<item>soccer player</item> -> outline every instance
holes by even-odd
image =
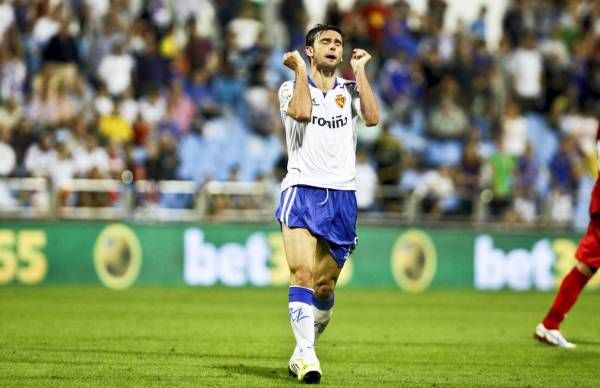
[[[350,62],[356,81],[345,80],[336,76],[336,69],[342,61],[344,41],[341,30],[335,26],[317,25],[306,34],[305,51],[311,67],[307,74],[306,64],[298,51],[284,53],[283,63],[295,73],[294,81],[285,81],[279,89],[280,110],[286,133],[288,156],[287,174],[282,183],[280,203],[275,215],[280,222],[287,262],[290,270],[289,305],[289,316],[296,341],[296,346],[288,364],[290,374],[307,383],[319,383],[322,375],[319,361],[315,352],[315,341],[329,323],[334,302],[334,289],[342,267],[357,243],[356,228],[357,207],[355,188],[356,119],[360,117],[367,126],[376,125],[380,119],[376,100],[366,75],[365,66],[372,56],[363,49],[353,49]]]
[[[534,335],[536,339],[554,346],[565,348],[576,348],[575,344],[566,340],[559,330],[559,326],[576,301],[579,295],[589,280],[596,272],[600,264],[600,175],[593,188],[589,210],[590,219],[586,233],[580,241],[575,256],[578,261],[562,282],[552,305],[542,322],[537,325]],[[596,135],[596,149],[600,158],[600,125]]]

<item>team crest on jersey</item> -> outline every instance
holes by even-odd
[[[337,104],[340,108],[343,108],[345,104],[345,100],[346,100],[345,96],[341,95],[337,95],[335,100]]]

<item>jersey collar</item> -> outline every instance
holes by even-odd
[[[318,88],[312,79],[308,75],[308,83],[309,85],[314,87],[318,89]],[[329,90],[334,90],[338,85],[338,79],[339,78],[335,77],[334,84],[332,88]],[[326,96],[327,92],[322,92],[324,97]]]

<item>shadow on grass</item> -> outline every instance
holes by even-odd
[[[234,365],[221,365],[217,367],[229,373],[241,375],[252,375],[258,377],[265,378],[273,380],[281,381],[285,381],[287,379],[292,380],[292,378],[288,376],[287,372],[284,370],[276,368],[263,366],[253,366],[241,364]]]
[[[104,349],[53,348],[31,347],[23,347],[18,349],[13,353],[17,352],[21,353],[29,351],[44,353],[71,353],[76,354],[119,355],[145,357],[180,357],[204,359],[211,359],[220,358],[229,359],[233,358],[246,359],[262,359],[269,360],[278,358],[274,356],[262,355],[219,354],[195,352],[185,352],[177,351],[173,348],[161,351],[139,350]]]
[[[570,338],[571,341],[577,345],[583,345],[600,346],[600,341],[587,340],[583,339],[574,338]]]

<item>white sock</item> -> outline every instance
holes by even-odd
[[[314,328],[315,342],[323,332],[327,326],[331,318],[333,308],[335,300],[335,295],[332,293],[328,299],[320,299],[313,295],[312,303],[314,319],[315,321]]]
[[[332,308],[327,310],[321,310],[317,308],[314,305],[312,306],[314,318],[314,333],[315,343],[326,328],[331,318],[333,309]]]
[[[314,331],[314,317],[312,305],[310,303],[312,296],[312,290],[300,287],[290,287],[290,300],[288,305],[290,322],[296,340],[298,351],[303,358],[309,358],[316,357],[314,354],[314,344],[315,340]]]

